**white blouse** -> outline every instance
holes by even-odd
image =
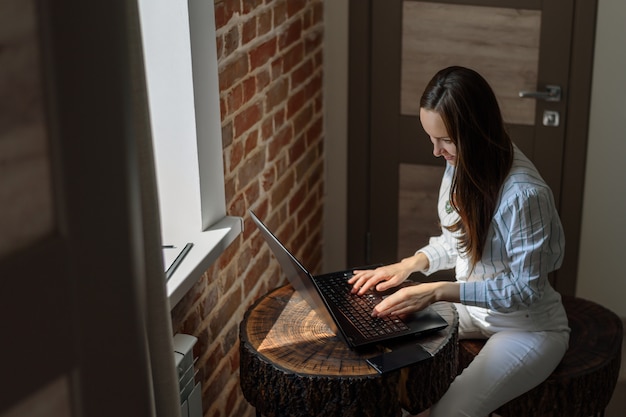
[[[470,313],[488,332],[506,329],[535,330],[561,330],[567,327],[567,319],[558,293],[553,289],[548,280],[548,273],[561,267],[564,253],[564,234],[551,191],[531,162],[519,149],[515,147],[513,166],[502,187],[500,198],[490,225],[482,257],[470,274],[469,260],[458,249],[458,241],[455,235],[442,226],[442,235],[431,238],[428,245],[418,251],[424,253],[429,258],[430,266],[424,273],[428,275],[438,270],[455,268],[456,278],[461,284],[460,295],[462,304],[469,306]],[[459,217],[447,201],[455,168],[448,164],[444,173],[439,193],[438,210],[441,225],[452,225]]]

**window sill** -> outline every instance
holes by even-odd
[[[171,310],[193,286],[204,272],[216,261],[219,256],[235,239],[243,231],[243,219],[239,217],[226,216],[208,230],[190,238],[189,242],[193,243],[193,246],[172,275],[167,282],[167,294]]]

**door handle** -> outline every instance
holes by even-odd
[[[546,85],[546,91],[519,91],[519,98],[532,98],[546,101],[557,102],[561,100],[561,87],[554,85]]]

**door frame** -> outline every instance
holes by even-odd
[[[347,252],[348,265],[369,264],[371,251],[370,240],[371,227],[370,222],[371,211],[369,190],[372,155],[376,155],[376,163],[388,163],[384,154],[371,148],[373,132],[371,124],[372,104],[381,98],[372,97],[372,50],[374,41],[371,35],[374,0],[351,0],[349,4],[349,32],[348,133]],[[558,200],[558,208],[566,236],[567,248],[562,267],[553,276],[553,286],[564,295],[574,295],[576,289],[587,144],[597,5],[597,0],[586,1],[575,0],[572,24],[572,47],[569,65],[569,82],[565,98],[568,117],[565,126],[565,144],[563,153],[561,185]],[[502,6],[504,2],[496,1],[492,5]],[[454,1],[461,5],[470,1]]]

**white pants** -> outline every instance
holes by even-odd
[[[504,330],[491,335],[480,352],[463,372],[457,376],[443,397],[430,409],[430,417],[484,417],[512,399],[528,391],[542,382],[548,377],[560,362],[568,347],[569,331],[545,331],[533,332],[513,330]],[[473,323],[471,317],[463,305],[456,305],[459,315],[459,338],[485,338],[485,333]]]

